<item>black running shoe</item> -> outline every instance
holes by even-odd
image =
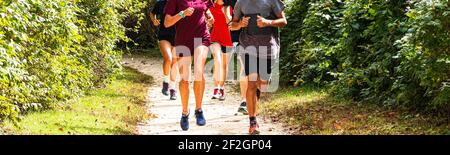
[[[246,104],[247,104],[244,100],[239,107],[238,110],[238,112],[245,114],[243,115],[248,115],[247,107]]]
[[[172,89],[170,89],[170,100],[176,100],[177,98],[177,94],[176,90]]]
[[[166,96],[170,95],[169,94],[169,83],[165,82],[163,82],[162,94]]]
[[[256,120],[256,117],[254,120],[250,121],[249,134],[252,135],[259,135],[260,133],[259,129],[259,125]]]

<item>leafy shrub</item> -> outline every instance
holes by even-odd
[[[399,49],[394,45],[395,41],[401,38],[406,30],[403,23],[408,19],[405,14],[406,6],[406,2],[400,1],[376,1],[348,0],[343,13],[342,23],[340,26],[342,33],[339,43],[336,47],[339,51],[337,55],[340,63],[340,69],[336,74],[340,80],[335,83],[338,87],[343,87],[336,91],[341,95],[348,96],[358,99],[370,100],[376,102],[392,103],[390,87],[392,87],[392,81],[395,77],[395,67],[400,62],[393,57]]]
[[[401,50],[396,53],[395,58],[402,61],[396,68],[398,76],[395,78],[393,90],[394,90],[398,101],[411,104],[428,103],[433,107],[441,107],[446,105],[450,105],[450,27],[450,1],[446,0],[425,1],[415,0],[410,2],[411,7],[406,14],[410,19],[407,21],[408,29],[404,36],[395,43]]]
[[[141,13],[139,16],[131,15],[125,20],[123,24],[130,31],[126,31],[126,36],[131,39],[131,41],[127,43],[122,41],[119,45],[123,47],[132,48],[142,48],[144,49],[158,46],[158,42],[156,32],[157,28],[154,26],[152,20],[151,22],[150,14],[153,8],[156,3],[156,0],[151,0],[147,3],[140,3]]]
[[[282,70],[285,80],[300,83],[308,83],[327,84],[331,86],[331,92],[338,96],[388,105],[401,105],[409,107],[450,108],[450,56],[450,0],[424,1],[417,0],[403,1],[330,0],[293,0],[289,5],[287,12],[288,20],[291,25],[282,30],[282,53],[285,57],[281,61],[283,65]]]
[[[27,111],[50,107],[52,103],[81,95],[85,91],[101,85],[120,71],[121,52],[117,50],[116,43],[122,40],[126,40],[125,29],[121,22],[131,14],[137,14],[140,10],[137,6],[144,1],[137,2],[130,0],[50,0],[46,1],[30,0],[6,0],[0,2],[0,119],[11,118],[16,118],[19,113],[23,113]]]
[[[341,33],[340,29],[335,25],[339,25],[341,21],[342,15],[341,11],[343,7],[343,3],[341,2],[329,0],[311,1],[306,17],[303,22],[303,27],[301,32],[302,40],[300,43],[300,49],[303,51],[297,53],[296,58],[301,64],[304,64],[302,72],[306,74],[301,74],[300,78],[301,82],[312,82],[321,84],[325,84],[334,79],[335,77],[331,74],[336,68],[338,63],[336,57],[336,51],[335,46],[339,41],[338,37]]]
[[[297,0],[289,2],[285,11],[287,15],[287,19],[289,23],[284,29],[281,29],[281,46],[282,52],[280,52],[280,70],[287,71],[280,75],[282,80],[288,82],[297,81],[300,79],[302,67],[302,64],[298,63],[296,59],[292,60],[297,55],[297,51],[300,51],[299,46],[301,37],[301,31],[303,19],[305,18],[309,3],[310,0]],[[289,72],[289,70],[292,71],[294,72]]]

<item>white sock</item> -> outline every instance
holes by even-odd
[[[224,90],[224,86],[219,86],[220,91],[221,90]]]
[[[174,89],[175,91],[176,86],[175,88],[176,82],[174,81],[170,81],[169,84],[169,89]]]
[[[169,75],[165,75],[163,76],[163,80],[165,83],[169,83],[170,79]]]
[[[220,90],[221,88],[222,87],[218,86],[214,89],[216,89]]]

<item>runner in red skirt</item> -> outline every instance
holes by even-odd
[[[215,87],[212,99],[218,99],[222,101],[226,99],[225,98],[224,83],[226,79],[227,69],[227,65],[229,56],[227,52],[233,50],[227,50],[227,47],[233,47],[231,36],[228,23],[231,21],[231,15],[229,9],[231,9],[229,5],[227,6],[224,5],[224,0],[216,0],[213,8],[209,8],[215,20],[211,34],[211,42],[213,43],[210,48],[211,48],[212,54],[214,58],[214,83]]]

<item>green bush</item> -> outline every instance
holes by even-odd
[[[125,35],[133,41],[127,42],[129,43],[122,42],[121,41],[120,46],[130,48],[135,48],[133,49],[139,48],[144,49],[156,47],[158,46],[158,42],[156,33],[157,29],[153,24],[152,20],[151,22],[150,14],[157,0],[151,0],[147,2],[149,3],[140,3],[141,11],[142,14],[139,16],[130,16],[132,17],[126,19],[123,24],[126,28],[130,29]],[[135,52],[132,49],[131,52]]]
[[[284,65],[281,69],[285,73],[283,79],[298,83],[309,83],[326,84],[331,86],[331,92],[335,95],[361,101],[366,101],[388,105],[405,106],[410,107],[445,108],[449,109],[450,105],[450,20],[450,4],[449,0],[423,1],[418,0],[402,1],[331,0],[294,0],[288,4],[287,14],[289,23],[295,23],[295,26],[289,26],[283,29],[282,55],[286,56],[281,60]]]
[[[337,54],[340,64],[338,64],[340,69],[336,73],[340,79],[334,83],[336,87],[340,87],[336,92],[340,95],[377,102],[388,104],[392,103],[392,93],[390,89],[393,84],[392,79],[396,78],[395,67],[400,62],[392,57],[401,49],[393,45],[395,41],[401,38],[405,32],[404,23],[407,19],[405,12],[407,6],[405,1],[378,1],[348,0],[345,5],[344,15],[340,27],[342,31],[339,43],[336,47],[338,50]]]
[[[336,51],[335,46],[338,42],[341,31],[337,26],[341,23],[343,3],[336,1],[328,0],[312,1],[305,19],[304,19],[301,31],[301,40],[299,49],[303,52],[298,52],[295,58],[301,63],[298,64],[304,64],[302,72],[306,74],[301,74],[300,82],[311,82],[321,84],[326,84],[335,78],[331,73],[336,69],[338,63],[336,57]]]
[[[287,71],[281,74],[281,80],[288,82],[299,81],[301,74],[302,67],[303,64],[297,62],[296,56],[298,51],[300,50],[299,47],[301,37],[301,33],[302,23],[306,15],[310,0],[297,0],[289,2],[285,11],[287,15],[287,19],[289,23],[284,29],[281,29],[281,47],[282,51],[280,54],[280,70]],[[289,72],[289,70],[292,71],[294,72]],[[294,57],[296,59],[292,60]]]
[[[31,0],[0,0],[0,120],[7,118],[16,119],[19,113],[50,107],[52,103],[78,96],[88,90],[101,85],[121,70],[121,51],[117,50],[116,43],[122,40],[127,40],[125,34],[126,28],[120,23],[130,15],[136,16],[140,10],[139,6],[142,6],[143,1],[135,2],[131,0],[49,0],[45,1]]]
[[[411,8],[406,14],[409,18],[407,22],[408,29],[404,36],[395,43],[401,50],[397,52],[394,58],[402,61],[396,68],[397,76],[394,81],[395,85],[392,89],[395,92],[397,100],[403,103],[410,103],[414,104],[421,103],[426,103],[435,108],[445,106],[450,110],[450,45],[450,0],[423,1],[415,0],[411,2]]]

